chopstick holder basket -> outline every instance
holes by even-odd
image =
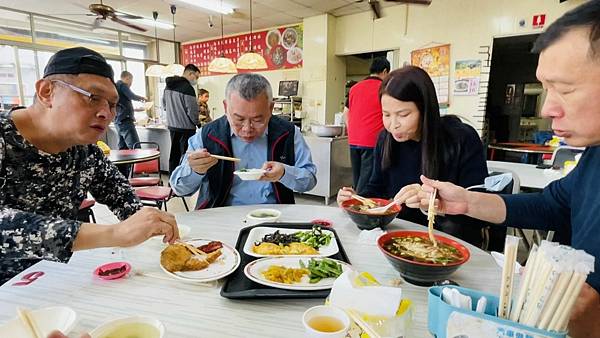
[[[500,299],[494,295],[462,287],[448,286],[435,286],[428,289],[428,329],[436,338],[469,337],[487,338],[508,337],[537,338],[567,338],[567,332],[559,332],[543,330],[496,316]],[[461,294],[471,297],[473,308],[469,310],[452,306],[442,300],[442,290],[447,287],[456,288]],[[484,313],[476,312],[474,308],[478,301],[483,296],[487,298],[487,304]]]

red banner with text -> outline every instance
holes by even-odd
[[[292,26],[284,27],[234,36],[199,42],[196,42],[182,45],[183,54],[183,65],[192,63],[199,67],[202,76],[218,75],[208,71],[208,66],[212,60],[222,54],[236,63],[239,56],[249,51],[250,47],[250,40],[252,37],[252,48],[254,52],[263,55],[267,63],[268,68],[265,70],[272,70],[296,68],[302,67],[303,61],[303,29],[302,24]]]

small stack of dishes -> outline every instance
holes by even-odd
[[[351,270],[351,266],[345,262],[326,257],[334,255],[339,251],[333,231],[323,229],[319,226],[315,226],[310,230],[302,230],[285,228],[265,227],[258,226],[251,230],[243,250],[245,254],[261,258],[247,264],[244,269],[244,273],[250,280],[263,285],[282,289],[308,291],[330,289],[333,285],[334,280],[345,271]]]

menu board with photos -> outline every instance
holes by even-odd
[[[430,76],[434,84],[439,104],[441,109],[448,107],[449,103],[449,82],[450,60],[450,44],[415,50],[411,52],[411,64],[419,67],[425,70]]]
[[[296,68],[302,67],[303,61],[303,26],[300,24],[294,26],[284,27],[261,31],[211,40],[186,44],[182,44],[183,58],[183,64],[192,63],[199,67],[202,76],[218,75],[208,71],[208,67],[211,61],[223,53],[225,57],[230,58],[235,64],[241,55],[249,51],[250,45],[250,39],[252,39],[252,48],[254,52],[263,55],[267,63],[268,68],[265,70],[272,70]]]

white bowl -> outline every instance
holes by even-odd
[[[241,170],[234,171],[234,174],[238,176],[241,180],[258,180],[265,172],[265,170],[255,168],[257,169],[245,169],[245,171],[239,171]]]
[[[308,309],[304,312],[302,320],[305,328],[306,336],[312,338],[345,338],[348,330],[349,330],[351,322],[349,317],[344,310],[333,306],[323,305],[319,305]],[[328,332],[317,330],[310,325],[312,320],[318,317],[328,317],[333,318],[341,323],[341,327],[340,330],[333,332]]]
[[[281,214],[280,210],[272,209],[255,209],[246,215],[246,220],[249,225],[254,225],[267,222],[275,222],[280,218]]]
[[[106,337],[110,334],[114,334],[116,330],[125,329],[133,324],[145,324],[153,328],[157,332],[149,332],[135,331],[137,328],[133,328],[133,332],[130,331],[126,332],[120,332],[119,335],[115,335],[115,337],[146,338],[162,338],[165,333],[165,326],[158,320],[150,317],[138,316],[133,316],[131,317],[121,318],[104,323],[89,333],[92,338],[102,338]]]
[[[62,306],[58,306],[56,307],[50,307],[34,310],[30,312],[35,323],[43,337],[47,336],[54,330],[58,330],[67,335],[73,328],[75,324],[77,316],[74,310],[68,307]],[[23,338],[29,338],[30,336],[29,332],[19,318],[15,318],[0,326],[0,337]]]

